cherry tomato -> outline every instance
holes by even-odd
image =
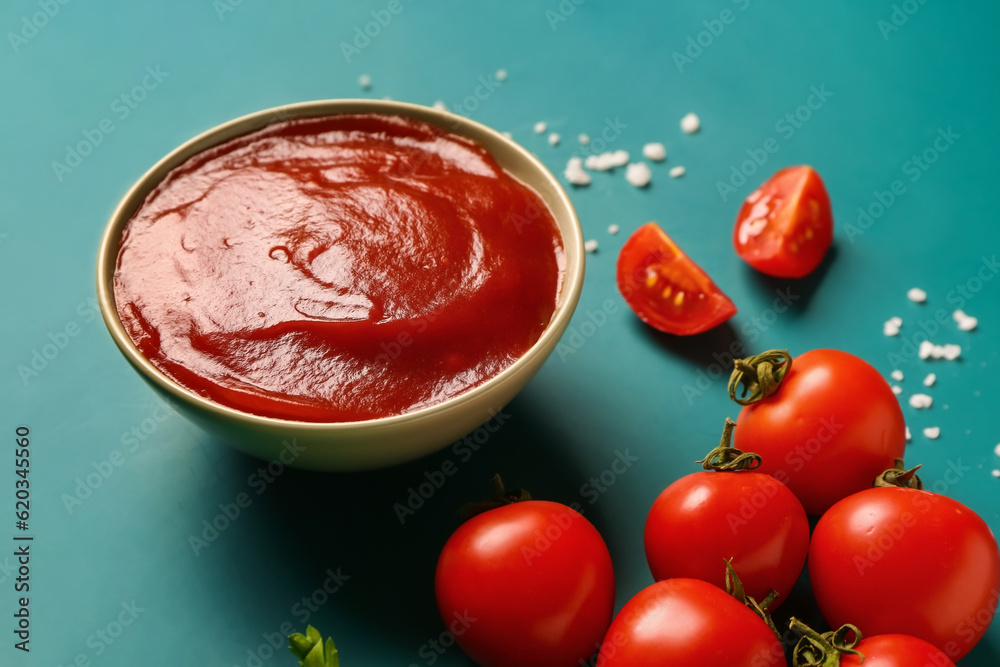
[[[554,502],[529,500],[492,509],[467,520],[448,540],[438,561],[434,588],[440,613],[461,648],[481,667],[574,667],[593,656],[612,619],[614,603],[614,581],[610,555],[598,531],[584,517],[570,507]]]
[[[780,595],[770,610],[775,609],[788,595],[803,569],[809,545],[809,526],[803,506],[789,489],[769,475],[747,471],[734,472],[698,472],[681,478],[666,488],[655,501],[646,520],[644,540],[647,560],[654,579],[659,580],[681,577],[696,578],[725,589],[725,569],[721,563],[731,558],[733,568],[742,581],[745,592],[761,602],[773,588]]]
[[[686,255],[659,226],[651,222],[640,227],[623,245],[617,264],[617,282],[619,290],[633,311],[645,322],[658,330],[677,335],[692,335],[711,329],[732,317],[737,311],[733,303],[713,282],[705,272]]]
[[[839,350],[817,349],[795,357],[790,369],[775,393],[743,408],[737,421],[734,443],[741,450],[757,452],[764,459],[759,471],[770,474],[786,484],[800,500],[807,513],[818,516],[839,500],[871,486],[876,476],[894,465],[895,459],[903,457],[905,445],[905,425],[898,399],[878,371],[858,357]]]
[[[596,667],[652,667],[683,666],[712,667],[765,667],[785,665],[783,650],[769,627],[747,607],[716,587],[704,581],[682,578],[664,580],[647,587],[630,600],[614,619],[601,646]]]
[[[906,634],[928,641],[956,661],[970,651],[983,635],[996,610],[1000,588],[1000,549],[986,522],[969,508],[946,496],[909,488],[884,487],[865,490],[836,503],[819,521],[814,530],[808,558],[810,582],[822,614],[833,628],[850,621],[866,635]]]
[[[830,198],[817,172],[811,167],[803,165],[785,168],[777,172],[746,199],[739,212],[734,229],[733,242],[738,255],[758,271],[777,277],[798,278],[807,275],[819,265],[832,242],[833,226]]]
[[[955,663],[936,647],[923,640],[905,635],[887,634],[864,638],[854,649],[864,655],[864,660],[855,655],[846,655],[840,658],[840,667],[955,667]]]

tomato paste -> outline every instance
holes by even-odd
[[[502,169],[482,145],[428,124],[395,116],[364,114],[283,121],[201,152],[171,171],[134,214],[121,239],[114,285],[118,313],[135,345],[156,367],[183,386],[215,402],[255,415],[313,422],[358,421],[405,413],[444,401],[494,377],[527,352],[550,322],[562,284],[565,260],[561,237],[552,215],[537,193]]]

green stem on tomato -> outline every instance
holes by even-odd
[[[741,581],[731,564],[732,558],[724,560],[726,568],[725,579],[725,589],[728,594],[746,606],[765,622],[772,631],[780,643],[783,639],[768,611],[769,608],[778,597],[778,592],[773,589],[762,602],[757,602],[753,597],[746,594]]]
[[[792,365],[792,358],[788,350],[770,350],[763,353],[742,359],[735,359],[734,370],[731,375],[728,386],[728,392],[731,399],[741,405],[746,406],[766,398],[776,392]],[[738,398],[737,391],[742,383],[742,390]]]
[[[862,640],[862,635],[859,629],[855,626],[848,624],[841,626],[838,630],[820,634],[794,617],[792,617],[789,624],[790,628],[801,636],[793,651],[793,667],[839,667],[842,656],[850,654],[857,655],[863,661],[865,657],[862,653],[854,649]]]
[[[530,493],[523,489],[506,490],[499,474],[495,474],[490,480],[491,498],[487,500],[467,503],[459,509],[459,514],[463,520],[467,520],[477,515],[493,509],[518,502],[532,500]]]
[[[873,487],[889,487],[910,488],[920,490],[924,488],[923,482],[916,473],[921,467],[919,464],[908,471],[905,467],[904,460],[896,458],[894,467],[885,471],[876,477]]]
[[[732,433],[736,425],[734,421],[727,417],[719,446],[710,451],[702,460],[698,461],[705,470],[726,471],[754,470],[760,466],[762,462],[760,455],[750,452],[745,453],[731,445]]]

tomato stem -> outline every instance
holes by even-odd
[[[762,462],[761,456],[752,452],[745,453],[731,445],[733,431],[736,425],[734,421],[727,417],[719,446],[710,451],[703,459],[698,461],[705,470],[722,471],[738,471],[743,470],[752,471],[759,467]]]
[[[734,369],[729,380],[728,391],[730,398],[737,403],[744,406],[757,402],[775,393],[792,365],[792,358],[788,350],[770,350],[763,353],[734,361]],[[737,390],[742,383],[742,389],[738,398]]]
[[[463,521],[493,509],[518,502],[528,501],[532,499],[531,495],[526,490],[519,488],[510,490],[506,490],[499,474],[494,474],[489,483],[492,495],[490,499],[482,501],[466,503],[459,510],[459,514]]]
[[[793,616],[789,624],[790,628],[801,636],[793,651],[793,667],[839,667],[841,656],[851,654],[859,656],[863,662],[866,657],[854,648],[862,641],[862,633],[855,625],[845,624],[837,630],[820,634]]]
[[[921,468],[920,464],[909,470],[905,469],[904,459],[896,458],[894,467],[885,471],[876,477],[873,487],[889,487],[910,488],[920,490],[924,489],[924,484],[916,472]]]
[[[732,558],[723,560],[726,566],[725,581],[725,588],[727,593],[750,609],[763,620],[775,635],[780,643],[782,638],[768,610],[779,595],[774,589],[770,592],[763,602],[757,602],[753,597],[746,594],[741,581],[731,564]]]

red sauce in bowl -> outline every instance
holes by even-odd
[[[118,315],[142,355],[179,384],[215,402],[255,415],[313,422],[358,421],[405,413],[444,401],[494,377],[523,355],[537,340],[552,318],[563,279],[565,259],[561,237],[551,213],[538,194],[503,170],[480,144],[413,119],[375,114],[334,116],[278,123],[204,151],[171,171],[132,217],[122,238],[113,282]]]

